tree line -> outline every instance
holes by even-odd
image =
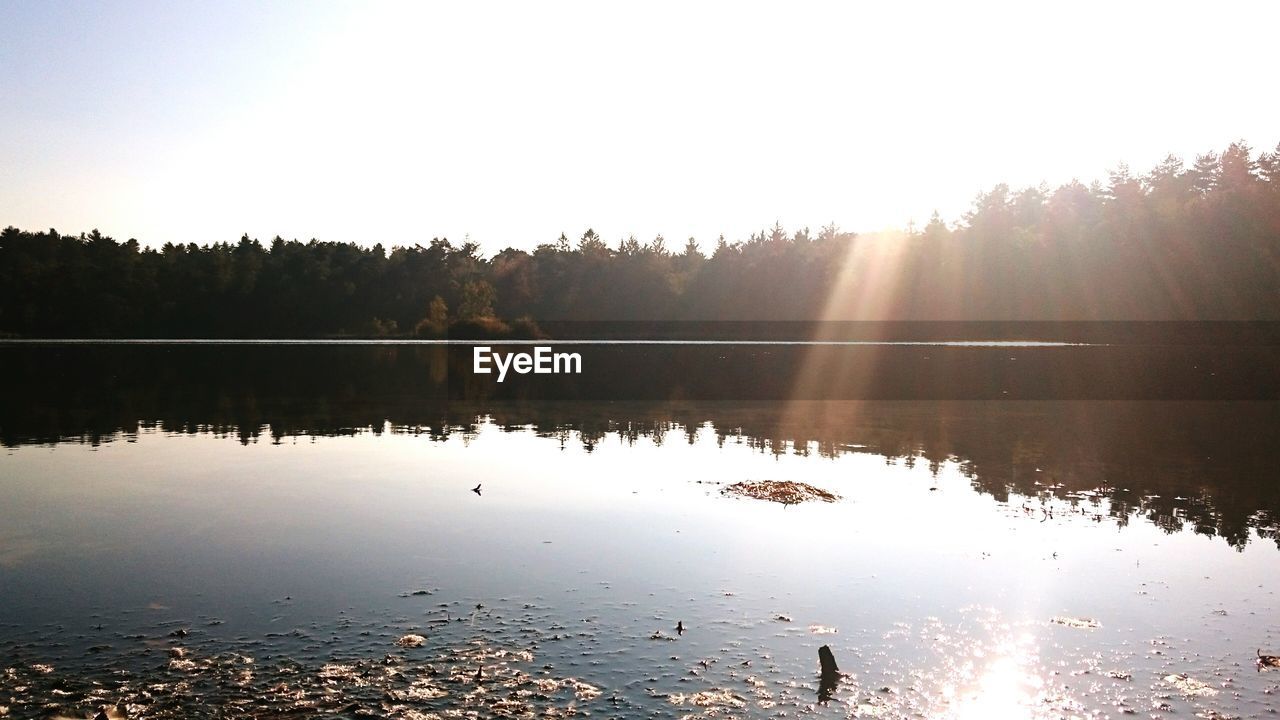
[[[96,231],[75,236],[7,227],[0,235],[0,333],[29,337],[220,337],[439,336],[454,332],[502,333],[523,323],[553,320],[1280,320],[1280,148],[1258,154],[1239,141],[1221,151],[1200,155],[1189,165],[1173,155],[1140,176],[1121,165],[1105,181],[1014,189],[1002,184],[978,196],[964,217],[948,224],[936,212],[927,224],[897,233],[858,234],[834,226],[788,231],[779,224],[732,243],[721,237],[704,250],[692,237],[675,249],[661,235],[645,243],[631,236],[612,244],[590,228],[575,240],[563,235],[530,251],[510,248],[486,258],[476,243],[437,239],[409,246],[276,239],[144,247],[135,238],[121,243]]]

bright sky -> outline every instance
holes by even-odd
[[[0,225],[78,232],[91,229],[148,243],[235,240],[241,235],[404,244],[469,235],[491,253],[508,245],[527,248],[593,227],[612,243],[631,232],[644,241],[661,232],[674,247],[693,234],[708,248],[721,232],[733,240],[780,220],[788,229],[836,222],[845,229],[867,231],[925,221],[935,208],[955,220],[979,191],[1003,180],[1016,185],[1101,178],[1121,160],[1144,171],[1171,150],[1187,157],[1243,138],[1260,151],[1280,142],[1280,94],[1275,93],[1275,29],[1280,26],[1280,2],[1262,2],[757,3],[675,3],[75,2],[7,0],[0,13]]]

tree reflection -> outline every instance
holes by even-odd
[[[210,434],[249,443],[305,436],[332,436],[388,432],[421,435],[433,441],[475,434],[484,422],[508,431],[528,431],[565,445],[578,444],[590,451],[603,441],[693,442],[708,435],[718,443],[741,443],[762,453],[836,457],[850,453],[871,453],[906,466],[925,464],[935,475],[945,463],[957,463],[974,488],[1001,501],[1037,506],[1038,500],[1065,503],[1071,512],[1122,525],[1139,517],[1171,533],[1188,529],[1243,548],[1255,534],[1280,543],[1280,485],[1274,482],[1280,436],[1280,404],[1274,402],[1000,401],[936,400],[856,401],[736,401],[688,399],[688,374],[636,401],[524,397],[460,399],[450,388],[450,355],[442,346],[331,346],[327,347],[8,347],[1,349],[6,401],[0,405],[0,440],[5,446],[126,440],[143,431]]]

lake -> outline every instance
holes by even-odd
[[[1280,655],[1280,416],[1275,347],[1059,345],[582,345],[583,376],[524,377],[501,384],[468,374],[469,345],[323,344],[0,344],[5,399],[0,415],[0,715],[85,717],[107,704],[135,717],[759,717],[1038,718],[1122,716],[1267,717],[1280,707],[1280,671],[1258,666],[1258,652]],[[839,499],[786,505],[726,493],[735,482],[803,481]],[[828,645],[844,674],[834,686],[819,679],[818,648]]]

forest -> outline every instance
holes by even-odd
[[[741,240],[670,244],[664,237],[608,241],[590,228],[573,240],[565,234],[530,251],[508,248],[487,258],[476,243],[433,239],[423,246],[389,238],[365,238],[363,243],[240,238],[237,242],[145,246],[135,239],[119,241],[95,231],[74,235],[7,227],[0,235],[0,336],[24,338],[190,338],[442,337],[451,333],[501,335],[535,327],[538,321],[723,320],[1280,320],[1280,149],[1255,154],[1243,141],[1185,162],[1173,155],[1142,175],[1121,164],[1103,181],[1015,189],[1002,184],[978,196],[965,216],[948,223],[936,213],[925,225],[893,233],[857,234],[829,224],[817,230],[770,227]]]

